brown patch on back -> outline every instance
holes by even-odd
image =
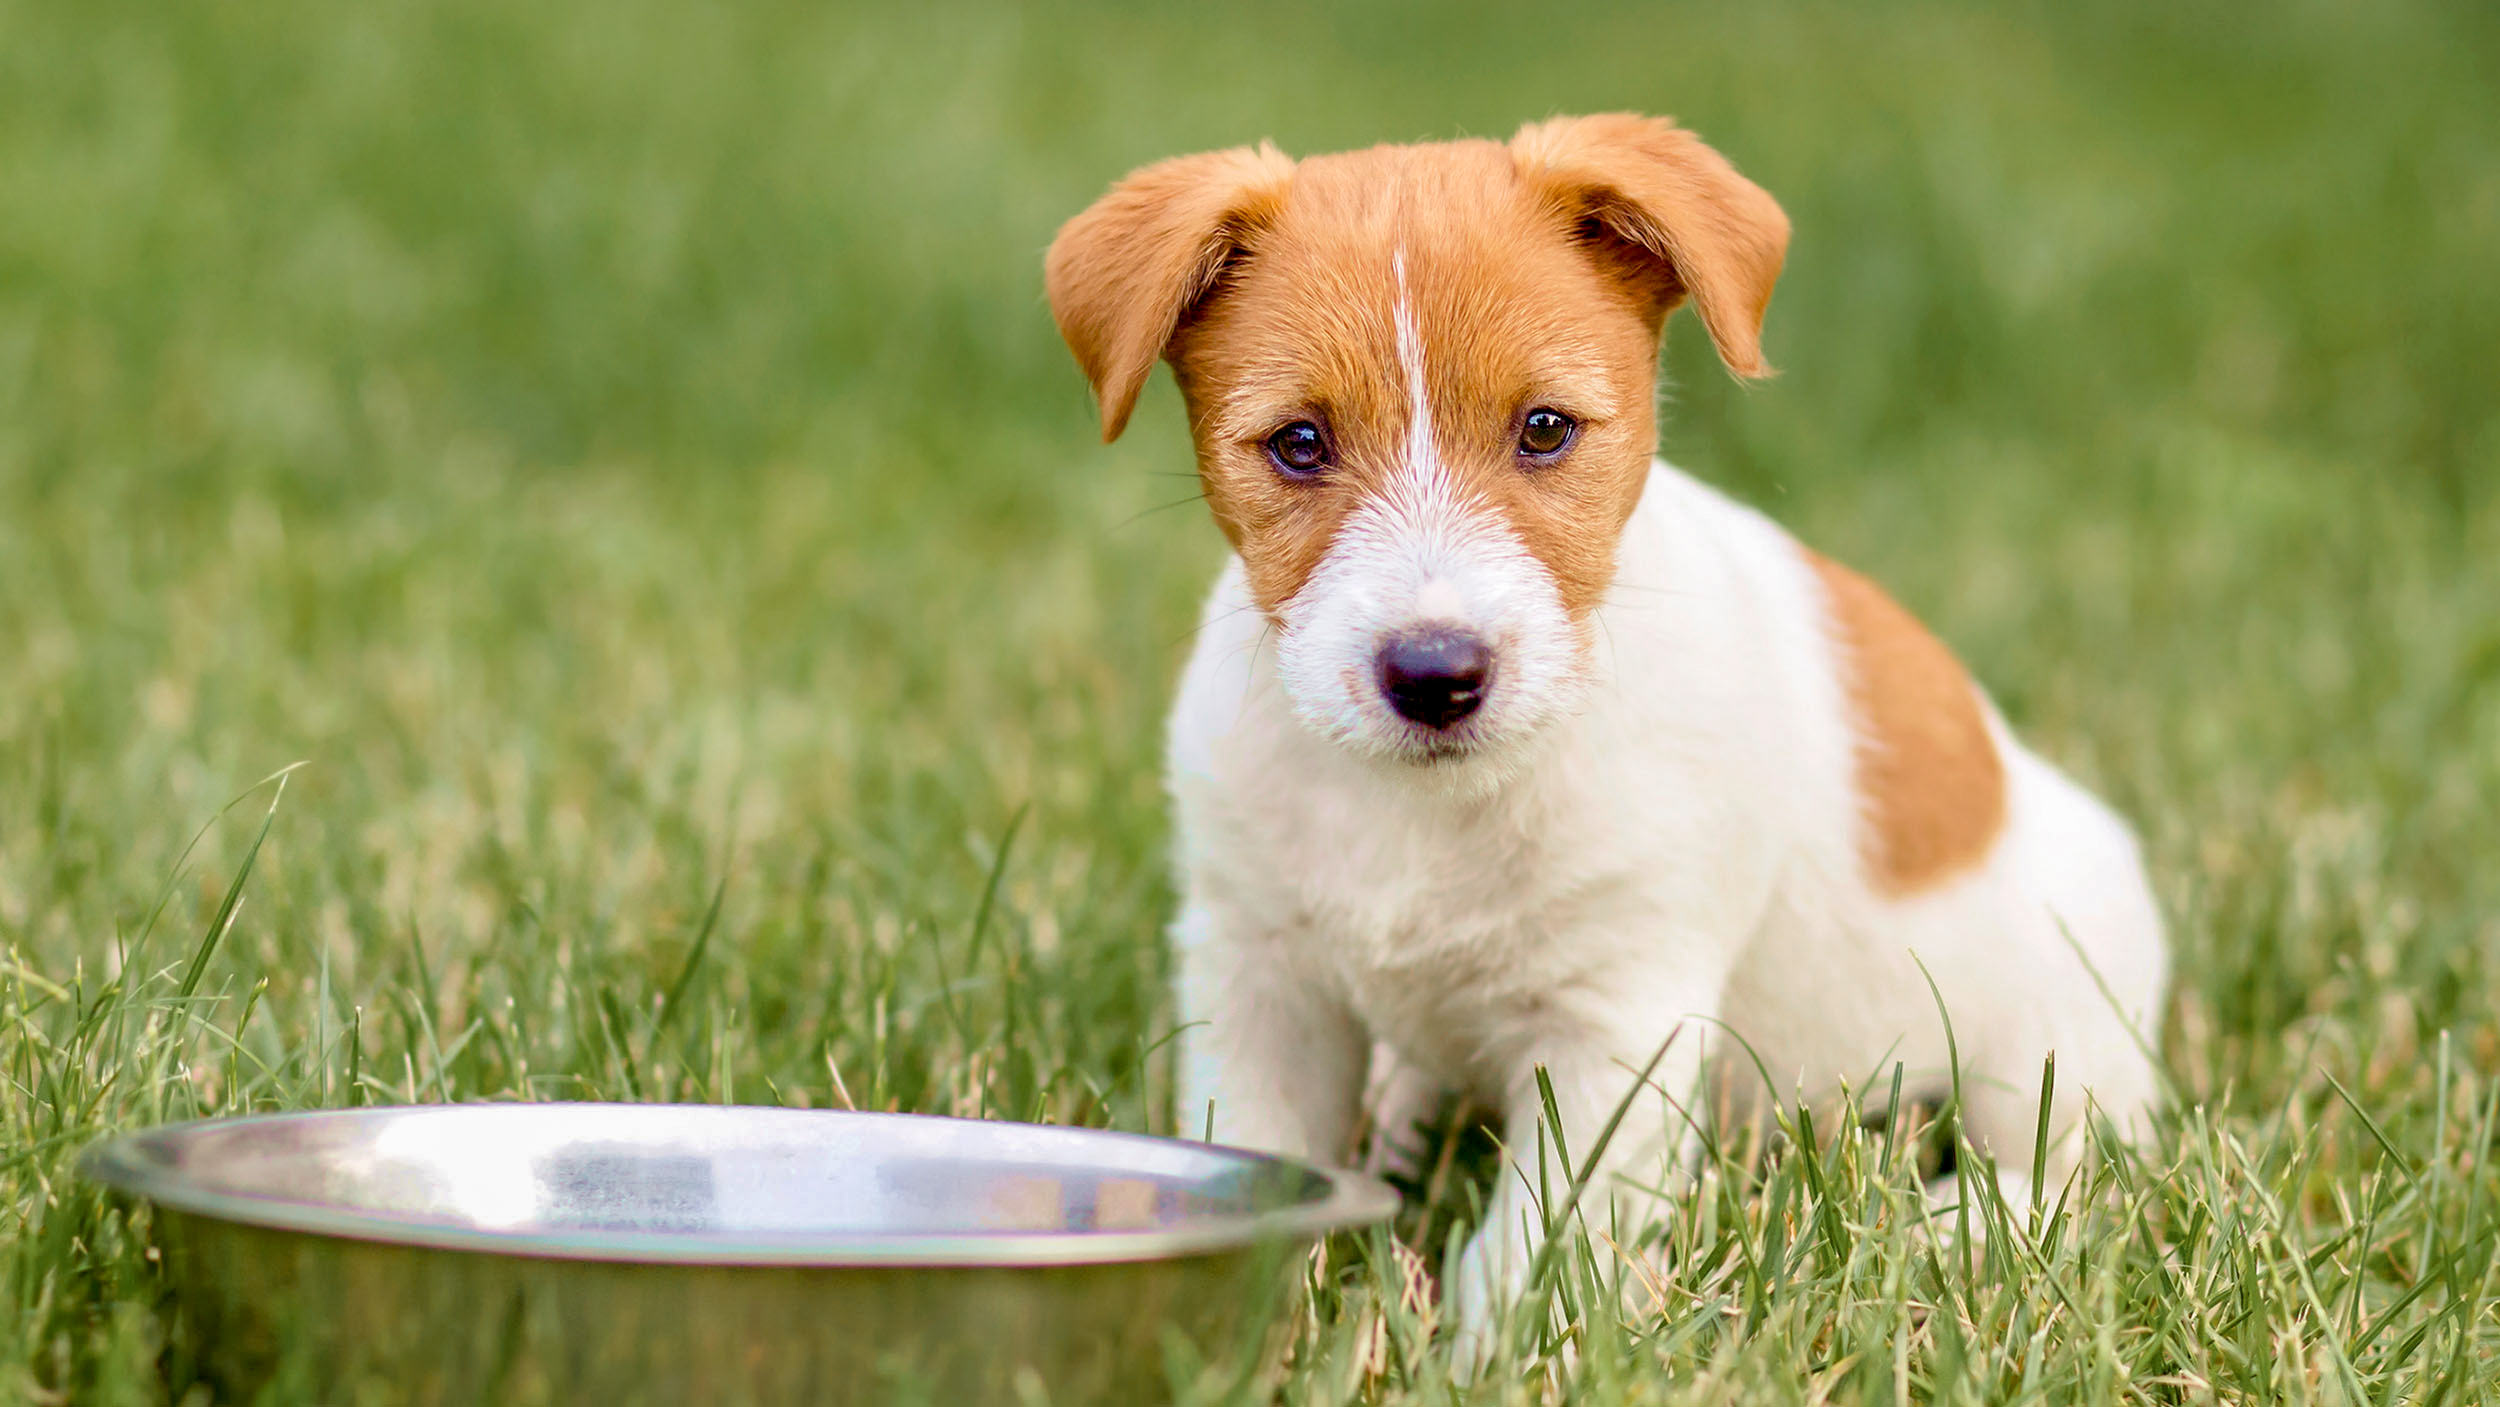
[[[1845,655],[1844,669],[1857,732],[1856,785],[1867,827],[1861,842],[1862,858],[1876,889],[1893,896],[1919,892],[1981,861],[2005,823],[2006,793],[2003,763],[1986,726],[1977,688],[1946,646],[1867,578],[1810,550],[1804,554],[1824,586],[1833,628]]]

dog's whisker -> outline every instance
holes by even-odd
[[[1201,620],[1167,643],[1167,645],[1178,645],[1198,638],[1207,630],[1226,623],[1257,608],[1253,605],[1244,603],[1230,608]]]
[[[1189,497],[1153,506],[1140,511],[1115,526],[1115,531],[1123,531],[1154,515],[1205,501],[1204,491]]]

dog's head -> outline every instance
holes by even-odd
[[[1639,499],[1654,446],[1654,372],[1663,319],[1688,296],[1732,371],[1763,375],[1759,327],[1785,252],[1788,224],[1776,203],[1698,139],[1663,120],[1609,115],[1532,124],[1511,139],[1394,147],[1293,161],[1265,145],[1173,159],[1137,171],[1063,228],[1047,256],[1048,291],[1060,329],[1097,392],[1106,440],[1119,434],[1156,359],[1169,358],[1188,407],[1206,499],[1243,563],[1254,600],[1279,630],[1278,669],[1299,715],[1319,732],[1369,754],[1422,762],[1495,752],[1568,710],[1588,671],[1590,617],[1615,575],[1617,538]]]

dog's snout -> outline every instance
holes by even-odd
[[[1491,652],[1481,639],[1467,631],[1446,629],[1396,636],[1382,647],[1378,656],[1378,676],[1383,693],[1400,715],[1420,725],[1445,730],[1474,712],[1481,703],[1492,662]]]

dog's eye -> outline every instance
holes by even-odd
[[[1570,417],[1549,408],[1538,408],[1530,411],[1524,419],[1518,445],[1519,454],[1535,458],[1546,458],[1557,454],[1571,443],[1578,426]]]
[[[1327,437],[1318,425],[1309,420],[1293,422],[1276,431],[1267,441],[1268,453],[1278,468],[1292,475],[1310,475],[1326,467],[1331,459]]]

